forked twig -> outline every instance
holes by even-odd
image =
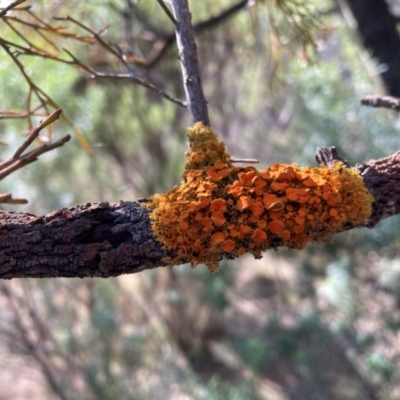
[[[155,92],[165,99],[183,108],[187,108],[186,103],[171,96],[158,87],[152,84],[144,79],[137,76],[134,72],[132,68],[126,60],[126,56],[118,46],[114,46],[104,40],[99,34],[77,20],[69,16],[65,17],[54,17],[55,20],[62,21],[68,21],[73,23],[90,33],[96,41],[117,58],[124,66],[129,73],[110,74],[96,71],[84,64],[79,60],[70,52],[68,50],[64,49],[71,57],[75,64],[79,66],[91,74],[92,79],[109,79],[122,80],[120,79],[128,80]]]
[[[45,143],[30,152],[24,154],[24,153],[37,137],[42,130],[60,118],[62,111],[59,109],[55,111],[44,120],[40,122],[36,128],[32,131],[21,145],[20,145],[11,158],[5,161],[0,164],[0,180],[4,179],[7,176],[19,169],[37,160],[39,156],[54,149],[62,146],[72,138],[68,135],[53,143]],[[14,199],[10,193],[6,193],[4,194],[0,194],[0,203],[19,204],[23,204],[27,202],[25,199]]]
[[[22,3],[26,1],[27,0],[16,0],[16,1],[12,3],[6,7],[1,10],[0,13],[0,18],[6,15],[8,11],[9,11],[17,6]]]

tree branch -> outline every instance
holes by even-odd
[[[363,97],[361,100],[361,104],[364,105],[375,107],[379,107],[392,109],[398,111],[400,111],[400,99],[396,97],[389,96],[370,95]]]
[[[367,225],[369,227],[373,227],[381,220],[400,213],[400,151],[379,160],[373,160],[363,163],[357,164],[356,168],[364,180],[366,186],[375,199],[371,216]]]
[[[149,217],[149,211],[136,203],[123,202],[116,204],[100,203],[83,205],[57,210],[44,216],[38,217],[31,214],[0,212],[0,279],[8,279],[20,277],[107,277],[136,272],[165,265],[163,258],[170,255],[153,237]]]
[[[177,22],[176,29],[176,36],[180,59],[184,85],[187,101],[187,106],[191,115],[192,123],[201,122],[205,125],[210,125],[206,100],[203,92],[197,57],[197,52],[190,12],[187,0],[171,0],[175,18]]]
[[[175,44],[175,32],[165,35],[161,33],[141,14],[139,14],[137,9],[129,1],[130,9],[127,13],[118,9],[111,3],[112,8],[126,18],[132,18],[129,15],[129,11],[134,12],[134,17],[142,22],[146,28],[153,32],[160,39],[156,42],[161,44],[160,50],[153,51],[151,56],[145,61],[141,60],[138,64],[141,67],[149,69],[153,67],[162,60],[163,57],[171,46]],[[198,23],[194,24],[193,29],[196,34],[200,33],[209,29],[213,29],[235,15],[239,11],[245,8],[248,3],[248,0],[241,0],[223,11],[218,15]]]
[[[165,249],[154,237],[149,216],[149,210],[134,202],[121,202],[117,204],[101,203],[88,204],[56,210],[44,216],[35,216],[31,214],[0,212],[0,279],[6,279],[28,277],[108,277],[141,271],[167,265],[166,257],[174,257],[173,253]],[[385,158],[355,165],[364,179],[366,187],[375,198],[371,216],[368,222],[360,226],[346,225],[341,230],[348,230],[358,227],[372,227],[381,220],[400,213],[400,151]],[[333,153],[327,149],[326,154]]]

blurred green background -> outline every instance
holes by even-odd
[[[303,400],[400,399],[400,220],[398,216],[381,222],[375,229],[358,229],[337,235],[334,242],[324,247],[311,246],[300,252],[292,250],[269,251],[261,261],[245,256],[236,261],[221,262],[219,271],[213,275],[204,266],[163,268],[108,280],[92,279],[17,280],[0,284],[0,399],[96,399]],[[309,62],[294,28],[270,1],[245,8],[220,24],[197,34],[200,66],[212,124],[234,157],[259,159],[261,168],[276,162],[315,165],[314,154],[316,146],[336,146],[340,155],[352,164],[389,155],[400,148],[400,119],[392,112],[360,107],[361,96],[383,92],[374,61],[360,44],[355,32],[330,0],[307,2],[309,13],[319,21],[312,33],[317,47]],[[32,80],[56,101],[95,150],[90,156],[76,139],[1,182],[1,191],[30,199],[27,206],[3,206],[8,210],[42,214],[57,208],[88,202],[130,200],[164,191],[179,183],[185,159],[188,113],[145,89],[127,82],[87,80],[82,73],[66,65],[33,57],[21,57]],[[159,41],[173,32],[173,26],[155,1],[45,1],[31,2],[34,11],[50,21],[53,15],[70,15],[96,30],[110,24],[103,37],[123,44],[125,50],[146,58]],[[153,68],[134,67],[138,74],[178,98],[184,98],[176,47],[172,46]],[[0,51],[0,109],[24,110],[28,86],[4,51]],[[65,41],[64,46],[101,71],[123,72],[121,66],[100,49]],[[21,143],[27,130],[26,120],[0,120],[1,159],[5,159]],[[232,5],[232,1],[190,1],[194,22],[206,20]],[[55,139],[72,131],[68,125],[60,121],[53,126]],[[1,37],[15,38],[13,33],[0,26]]]

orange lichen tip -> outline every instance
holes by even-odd
[[[321,167],[299,167],[295,165],[275,164],[267,169],[257,171],[253,166],[234,167],[223,143],[218,141],[217,137],[210,127],[198,123],[189,129],[189,149],[182,184],[161,195],[155,194],[145,206],[151,209],[150,215],[155,236],[174,256],[167,260],[171,266],[189,261],[194,266],[204,262],[213,272],[218,268],[219,259],[239,257],[247,251],[259,259],[263,251],[281,246],[300,249],[310,242],[323,244],[329,242],[335,233],[342,230],[344,226],[360,226],[368,220],[374,200],[364,185],[362,177],[354,169],[346,168],[340,163],[336,163],[333,168]]]
[[[196,123],[194,126],[188,129],[188,134],[190,151],[186,154],[187,158],[185,169],[187,170],[200,169],[202,170],[206,167],[213,167],[214,171],[222,169],[226,166],[228,167],[232,166],[230,159],[231,159],[230,155],[228,154],[224,143],[219,141],[216,135],[211,128],[200,123]]]

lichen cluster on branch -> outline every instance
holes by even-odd
[[[198,123],[189,129],[189,149],[182,184],[163,194],[155,194],[147,205],[151,210],[152,228],[157,239],[167,248],[174,251],[176,256],[168,262],[172,265],[189,262],[194,266],[203,262],[213,271],[217,269],[219,260],[224,257],[233,258],[248,252],[260,259],[263,251],[281,246],[300,249],[310,242],[322,244],[331,241],[334,233],[340,231],[344,224],[360,225],[366,222],[371,213],[373,199],[364,184],[362,178],[354,169],[346,168],[339,162],[331,169],[325,166],[315,167],[299,167],[295,165],[275,164],[266,169],[256,170],[253,166],[239,167],[234,166],[223,142],[219,142],[216,135],[210,127]]]

